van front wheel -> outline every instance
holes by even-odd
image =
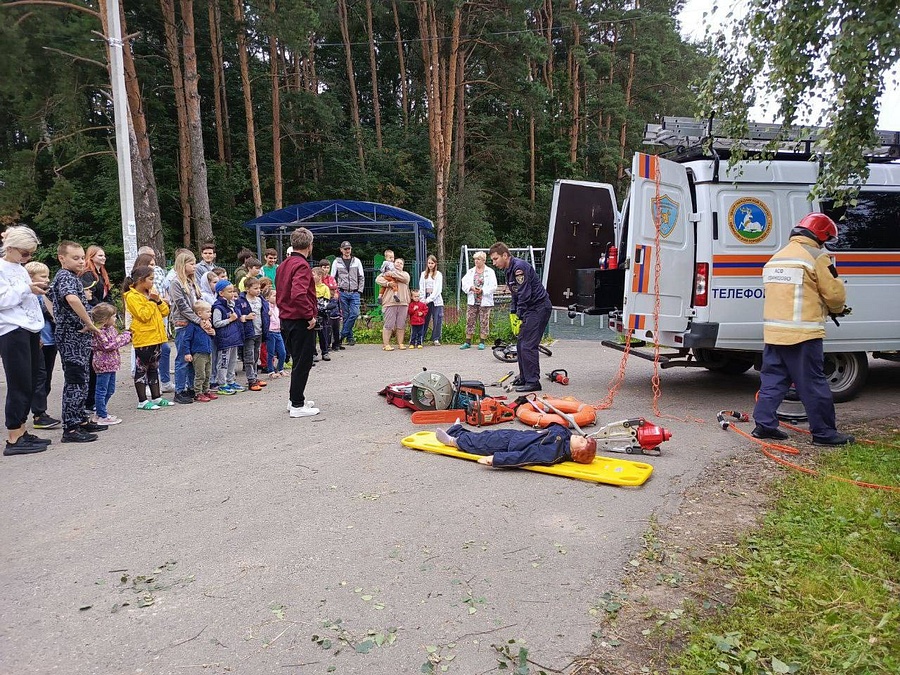
[[[863,387],[867,378],[868,370],[868,361],[866,353],[862,352],[852,353],[825,353],[824,371],[835,402],[844,402],[853,399]]]

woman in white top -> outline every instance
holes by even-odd
[[[480,325],[480,341],[477,349],[484,350],[485,346],[484,342],[489,334],[490,315],[494,304],[493,295],[497,288],[496,276],[492,268],[485,266],[486,254],[482,251],[478,251],[473,255],[474,267],[469,270],[463,278],[461,284],[462,290],[468,294],[466,321],[466,340],[459,349],[469,349],[475,332],[476,318]]]
[[[3,455],[29,454],[46,450],[49,440],[39,438],[26,431],[25,425],[27,421],[35,386],[39,375],[42,356],[40,344],[40,333],[44,323],[39,297],[45,294],[48,283],[44,281],[32,281],[23,264],[30,260],[40,241],[29,227],[15,226],[3,232],[2,256],[0,260],[0,357],[3,363],[7,384],[5,419],[8,436]]]
[[[423,335],[427,333],[429,324],[433,321],[430,339],[436,347],[440,345],[444,307],[442,296],[442,274],[438,269],[437,258],[433,255],[429,255],[427,259],[426,268],[420,275],[419,286],[421,301],[427,305],[428,311],[425,321],[425,326]]]

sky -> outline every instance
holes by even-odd
[[[691,40],[701,40],[706,32],[705,22],[712,23],[716,26],[720,25],[729,9],[734,8],[736,13],[741,11],[741,7],[745,8],[747,4],[746,0],[720,0],[716,3],[715,0],[685,0],[684,8],[679,16],[682,35]],[[880,101],[880,112],[878,130],[900,131],[900,87],[893,87],[889,83]],[[763,122],[774,122],[772,115],[768,115],[762,110],[758,109],[751,115],[752,121]],[[703,12],[710,12],[714,4],[719,5],[720,9],[714,17],[707,16],[704,21]],[[900,65],[892,71],[894,79],[900,77]]]

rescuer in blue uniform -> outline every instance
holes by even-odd
[[[510,313],[518,316],[522,323],[519,333],[517,347],[519,371],[519,376],[514,382],[516,392],[541,391],[539,356],[538,346],[548,324],[552,308],[550,298],[532,266],[525,261],[510,255],[509,249],[505,243],[497,242],[488,250],[494,266],[505,271],[506,282],[511,293],[511,302]]]
[[[596,439],[575,435],[567,428],[558,424],[552,424],[543,430],[500,430],[480,432],[470,432],[459,424],[455,424],[446,431],[440,429],[436,430],[436,437],[442,443],[468,453],[482,455],[477,462],[496,467],[517,467],[531,465],[551,465],[566,461],[588,464],[592,463],[596,454],[597,443]]]

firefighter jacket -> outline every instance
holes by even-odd
[[[764,343],[775,345],[792,345],[811,340],[825,338],[825,321],[830,313],[840,313],[845,306],[846,294],[843,283],[832,273],[830,257],[815,240],[802,236],[792,236],[788,245],[773,255],[763,269],[763,279],[765,291],[764,310]]]

